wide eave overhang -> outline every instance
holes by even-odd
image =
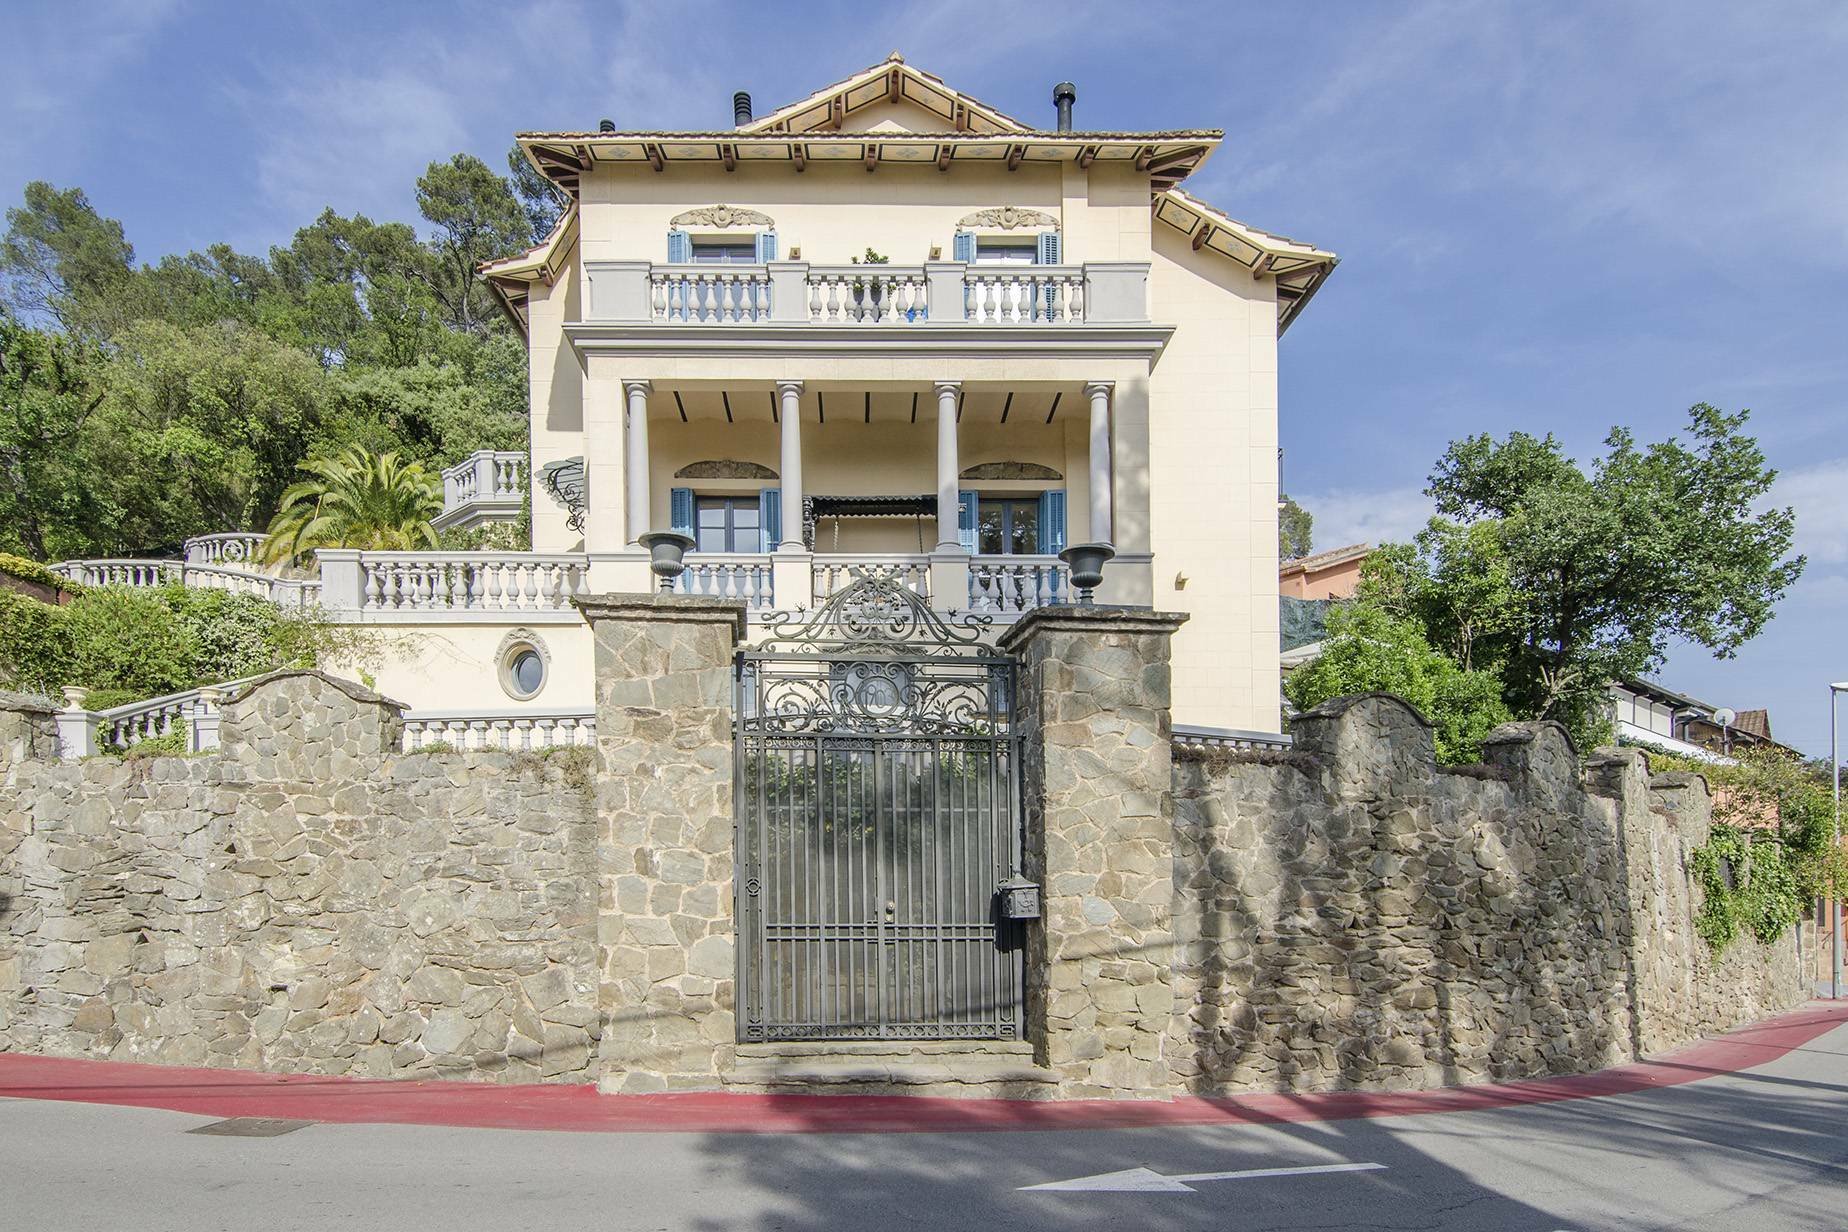
[[[1071,162],[1087,167],[1096,162],[1125,164],[1149,173],[1156,192],[1167,189],[1197,169],[1225,136],[1220,130],[1187,130],[1168,132],[1012,132],[1008,133],[826,132],[756,132],[726,130],[701,132],[526,132],[516,139],[536,168],[566,192],[575,194],[585,173],[599,165],[648,167],[660,173],[672,165],[734,168],[745,163],[788,163],[803,171],[811,164],[860,165],[871,171],[883,166],[1003,165],[1013,169],[1022,165]]]

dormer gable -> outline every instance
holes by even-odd
[[[890,132],[999,134],[1035,132],[1033,127],[949,86],[940,78],[907,64],[899,53],[893,52],[886,60],[737,128],[744,133]]]

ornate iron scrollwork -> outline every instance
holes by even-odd
[[[787,734],[858,733],[995,736],[1006,729],[1011,700],[1013,663],[982,644],[993,619],[973,614],[946,618],[891,574],[872,569],[856,569],[852,580],[812,614],[772,613],[767,638],[741,657],[739,723],[746,732]]]

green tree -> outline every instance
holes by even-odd
[[[95,477],[123,512],[112,526],[98,529],[99,546],[110,552],[147,550],[174,545],[195,534],[263,526],[274,513],[319,428],[328,380],[309,357],[235,321],[192,328],[146,319],[123,332],[109,370],[110,393],[92,449],[103,473]]]
[[[511,186],[528,220],[530,243],[535,245],[549,235],[566,208],[567,199],[557,186],[538,171],[516,142],[508,154]]]
[[[1795,516],[1789,508],[1760,508],[1775,478],[1755,440],[1742,431],[1749,413],[1729,414],[1701,403],[1690,409],[1687,436],[1639,447],[1629,431],[1614,428],[1589,472],[1565,456],[1557,440],[1514,433],[1499,442],[1483,435],[1455,442],[1440,461],[1427,488],[1441,514],[1410,546],[1381,551],[1370,564],[1367,595],[1389,612],[1418,621],[1427,639],[1465,664],[1499,672],[1508,704],[1521,715],[1562,720],[1581,741],[1598,738],[1610,683],[1656,670],[1673,638],[1700,644],[1724,659],[1761,630],[1806,562],[1791,555]]]
[[[1294,560],[1308,555],[1312,549],[1313,516],[1290,496],[1284,495],[1280,504],[1278,521],[1279,555],[1282,560]]]
[[[1478,761],[1483,739],[1498,725],[1513,717],[1501,696],[1501,680],[1491,672],[1465,670],[1427,643],[1415,621],[1395,617],[1373,604],[1361,601],[1331,607],[1322,655],[1288,674],[1283,691],[1296,709],[1306,709],[1337,696],[1386,691],[1407,700],[1433,722],[1437,759],[1446,765]]]
[[[459,153],[445,163],[432,163],[417,183],[417,198],[421,212],[434,230],[434,238],[428,246],[427,284],[441,306],[446,326],[463,333],[483,335],[503,325],[492,294],[476,274],[480,263],[523,250],[531,244],[532,221],[511,186],[474,156]]]
[[[80,188],[61,190],[41,180],[26,186],[23,206],[7,210],[8,231],[0,240],[0,282],[6,306],[20,316],[52,320],[66,333],[105,337],[124,322],[118,300],[130,281],[133,251],[119,222],[100,216]]]
[[[372,454],[353,446],[335,457],[312,460],[299,467],[313,477],[292,486],[284,493],[279,511],[271,522],[262,555],[269,562],[297,559],[320,547],[347,547],[378,550],[411,550],[436,547],[438,540],[430,521],[443,510],[441,485],[418,463],[402,463],[395,453]]]
[[[101,356],[94,346],[78,339],[32,330],[0,309],[0,545],[42,561],[87,546],[92,528],[115,512],[99,494],[88,430],[105,397]]]

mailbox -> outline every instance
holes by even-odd
[[[1039,885],[1016,875],[997,886],[1002,917],[1011,920],[1033,920],[1041,917],[1040,890]]]

